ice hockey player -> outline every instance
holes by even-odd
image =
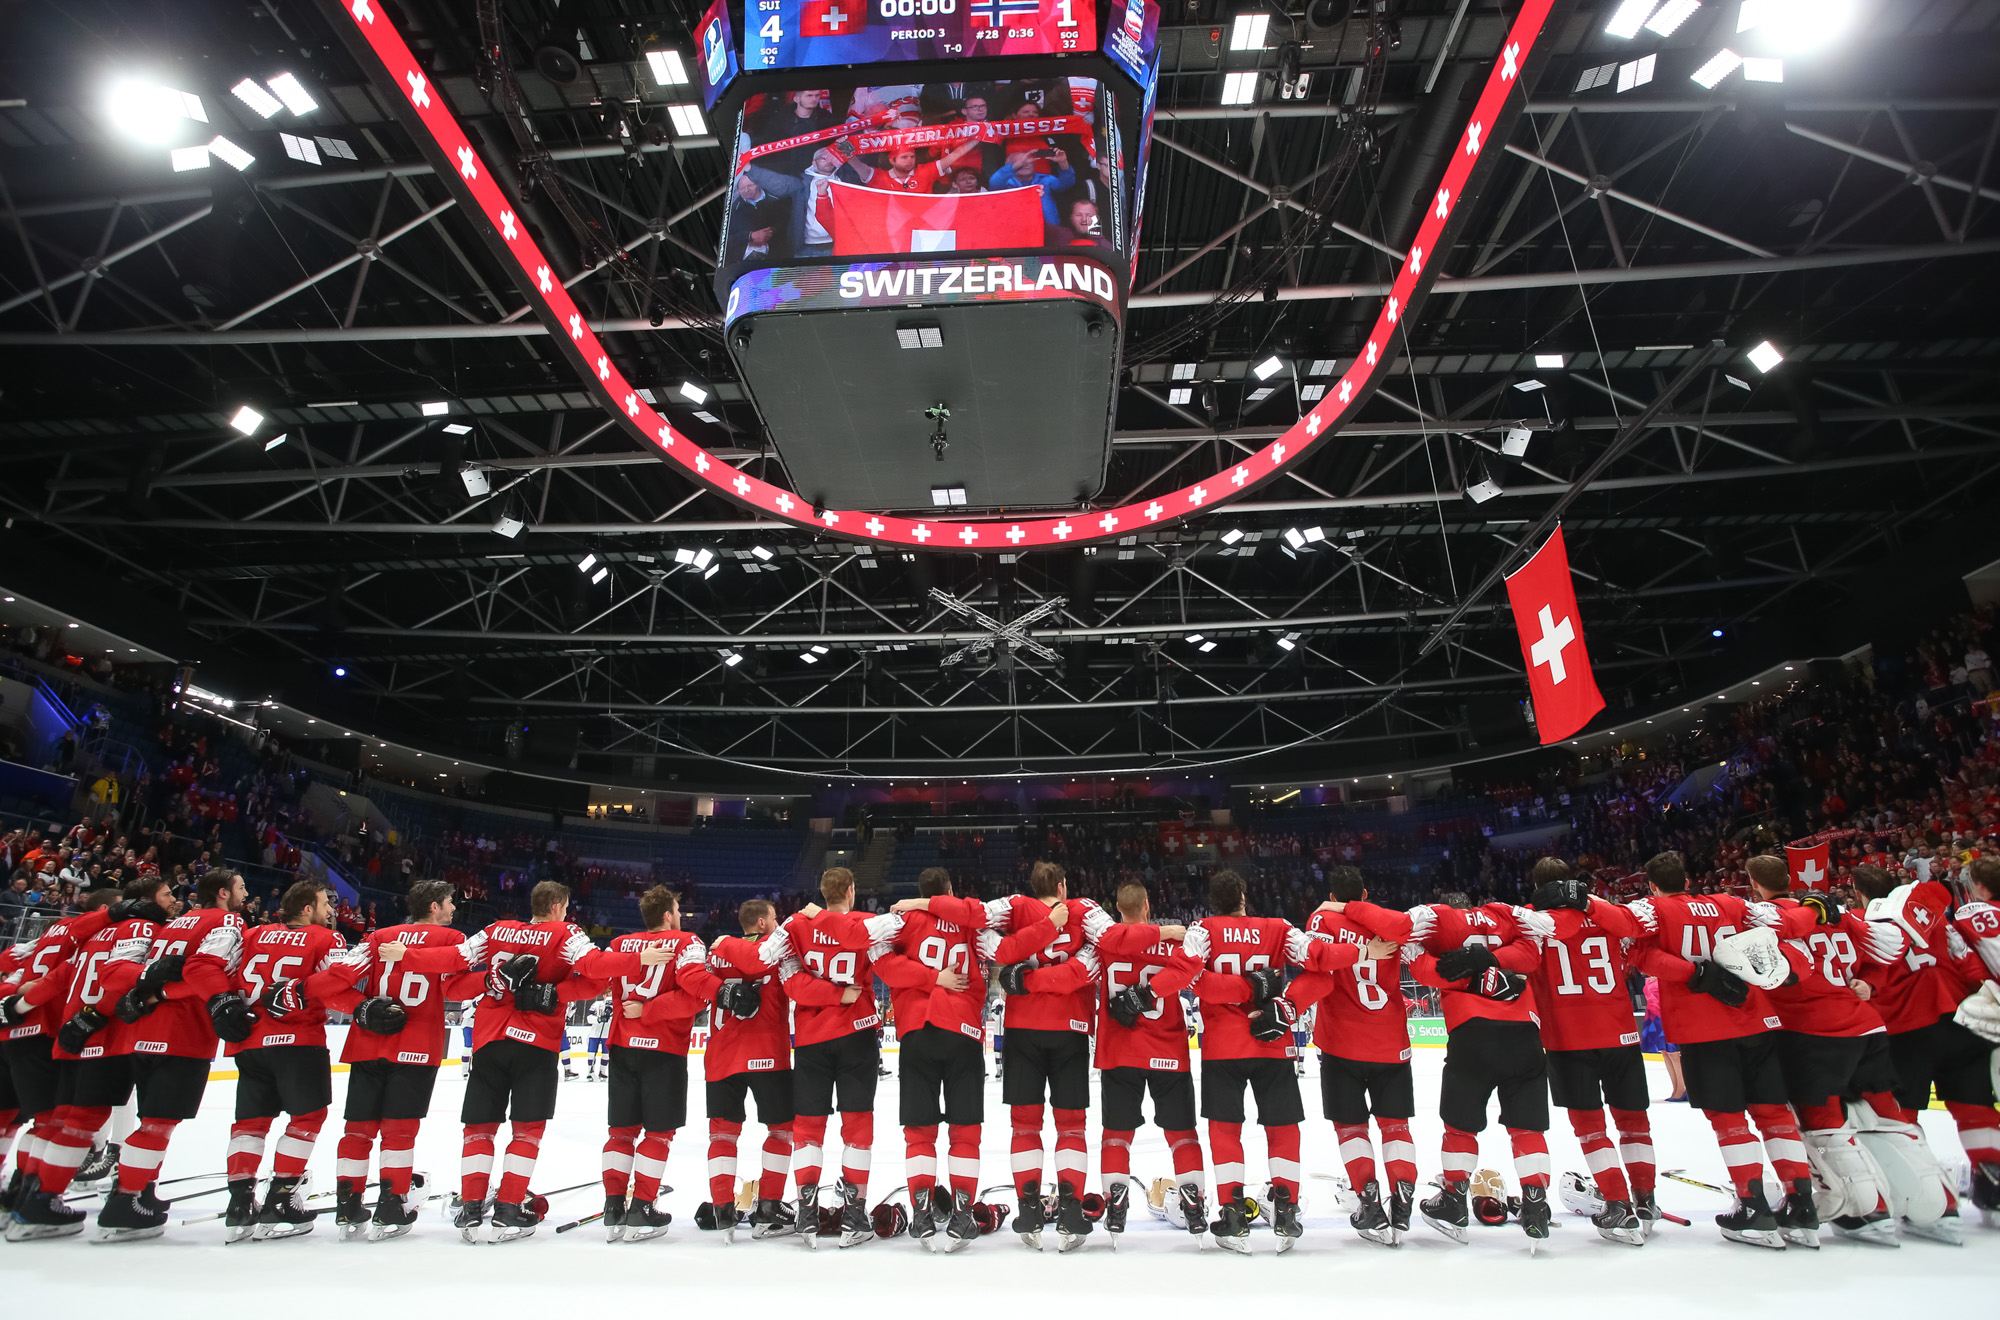
[[[1649,1088],[1627,980],[1625,949],[1644,934],[1630,910],[1591,895],[1588,882],[1559,858],[1544,857],[1531,868],[1531,906],[1554,924],[1530,977],[1555,1105],[1566,1110],[1595,1184],[1595,1203],[1586,1207],[1601,1237],[1633,1247],[1643,1245],[1658,1219],[1655,1158],[1648,1115]],[[1607,1129],[1606,1106],[1620,1136],[1615,1150]]]
[[[317,1212],[305,1206],[307,1165],[331,1101],[330,1057],[326,1043],[324,1006],[308,1003],[300,979],[320,973],[347,948],[332,928],[334,910],[331,892],[323,882],[303,879],[290,886],[280,900],[281,924],[262,925],[245,933],[235,983],[251,1002],[256,1017],[248,1037],[225,1047],[238,1066],[235,1108],[226,1157],[229,1198],[224,1220],[226,1242],[298,1236],[312,1231]],[[271,1180],[261,1207],[255,1196],[257,1177],[271,1127],[279,1113],[291,1115],[274,1152]]]
[[[711,1216],[715,1226],[732,1242],[737,1222],[737,1156],[749,1097],[755,1097],[757,1116],[766,1129],[755,1201],[748,1220],[753,1239],[789,1234],[797,1226],[783,1200],[795,1140],[790,1002],[783,987],[784,969],[765,966],[759,944],[778,929],[772,903],[754,898],[739,905],[738,919],[743,935],[722,937],[707,948],[704,965],[677,968],[680,988],[712,1004],[710,1032],[704,1058],[709,1136],[708,1159]]]
[[[1363,949],[1334,940],[1306,936],[1282,918],[1248,916],[1244,882],[1234,870],[1220,870],[1209,879],[1209,902],[1215,914],[1191,925],[1166,968],[1152,978],[1151,993],[1165,997],[1190,987],[1205,1009],[1200,1113],[1207,1121],[1218,1214],[1209,1231],[1222,1248],[1247,1255],[1251,1211],[1244,1193],[1245,1086],[1255,1094],[1259,1124],[1264,1128],[1272,1190],[1268,1208],[1279,1254],[1287,1253],[1302,1234],[1299,1157],[1303,1102],[1289,1056],[1295,1050],[1288,1037],[1297,1009],[1280,995],[1288,965],[1329,973],[1345,972],[1359,961]]]
[[[62,1145],[64,1108],[57,1097],[73,1087],[73,1062],[55,1058],[55,1036],[73,968],[84,943],[113,924],[120,891],[106,887],[84,895],[77,914],[57,920],[38,937],[0,953],[0,1038],[18,1120],[28,1125],[20,1140],[5,1200],[7,1241],[22,1241],[81,1233],[87,1215],[67,1207],[60,1196],[91,1149],[87,1136],[77,1148]]]
[[[1042,1189],[1043,1107],[1046,1100],[1054,1117],[1055,1212],[1059,1233],[1079,1238],[1090,1230],[1079,1198],[1087,1185],[1088,1157],[1086,1119],[1089,1102],[1090,1032],[1096,1016],[1097,991],[1094,985],[1054,991],[1025,991],[1027,973],[1080,957],[1094,976],[1095,957],[1090,944],[1112,921],[1093,901],[1069,899],[1065,872],[1057,863],[1042,861],[1030,868],[1029,893],[987,903],[987,927],[1004,936],[1038,923],[1057,903],[1068,907],[1068,919],[1051,942],[1028,959],[997,971],[995,978],[1008,993],[1003,1013],[1009,1053],[1001,1095],[1010,1112],[1013,1177],[1018,1204],[1013,1227],[1023,1242],[1039,1250],[1050,1207]]]
[[[1886,1027],[1898,1081],[1894,1093],[1897,1113],[1851,1111],[1857,1134],[1883,1173],[1900,1232],[1955,1244],[1961,1237],[1956,1195],[1939,1170],[1917,1116],[1935,1094],[1951,1113],[1968,1149],[1987,1149],[1994,1138],[1993,1042],[1971,1031],[1956,1015],[1985,975],[1983,964],[1946,916],[1952,900],[1951,890],[1935,879],[1897,887],[1882,868],[1861,864],[1852,873],[1857,895],[1868,901],[1868,920],[1896,924],[1908,942],[1903,957],[1885,966],[1857,969]]]
[[[846,867],[824,871],[819,886],[826,908],[810,905],[789,919],[777,934],[759,943],[764,965],[783,970],[785,989],[794,1004],[794,1174],[798,1189],[796,1216],[799,1237],[810,1249],[818,1246],[819,1193],[827,1120],[838,1106],[844,1155],[838,1188],[841,1248],[852,1247],[876,1238],[865,1200],[872,1156],[874,1105],[880,1055],[876,1032],[881,1016],[872,996],[872,961],[886,953],[904,918],[897,914],[868,917],[854,911],[854,876]]]
[[[1784,1230],[1818,1229],[1807,1152],[1787,1100],[1775,1033],[1782,1025],[1764,990],[1790,975],[1775,939],[1810,936],[1816,915],[1803,909],[1789,912],[1727,894],[1689,895],[1683,857],[1672,851],[1657,854],[1644,866],[1653,895],[1628,905],[1646,935],[1632,950],[1632,962],[1659,981],[1662,1018],[1667,1036],[1680,1046],[1690,1105],[1707,1113],[1731,1178],[1738,1204],[1715,1219],[1726,1240],[1775,1249],[1785,1247]],[[1761,1176],[1766,1153],[1784,1191],[1779,1200],[1783,1223],[1766,1197]],[[1759,978],[1753,984],[1737,973],[1739,968]],[[1750,1127],[1762,1133],[1762,1151]]]
[[[1521,1194],[1520,1222],[1533,1250],[1547,1237],[1552,1216],[1546,1195],[1549,1185],[1547,1068],[1527,974],[1540,964],[1540,943],[1552,924],[1539,914],[1498,902],[1472,907],[1464,894],[1452,894],[1442,902],[1399,913],[1365,901],[1343,905],[1342,914],[1371,935],[1402,944],[1414,980],[1440,989],[1448,1035],[1439,1106],[1444,1128],[1439,1192],[1418,1206],[1427,1223],[1455,1241],[1464,1242],[1470,1219],[1469,1188],[1478,1160],[1478,1134],[1486,1125],[1489,1102],[1498,1092],[1500,1118],[1508,1133]]]
[[[601,1062],[608,1075],[608,1057],[604,1053],[611,1015],[609,999],[601,998],[590,1003],[585,1015],[585,1023],[587,1039],[587,1069],[586,1080],[598,1080]]]
[[[1410,1226],[1417,1172],[1410,1123],[1415,1110],[1412,1050],[1401,988],[1400,947],[1377,939],[1334,906],[1368,898],[1360,870],[1345,864],[1328,868],[1329,903],[1309,916],[1307,931],[1362,948],[1364,956],[1346,973],[1329,979],[1329,992],[1314,1004],[1324,1118],[1333,1123],[1350,1186],[1360,1202],[1349,1221],[1362,1238],[1386,1245],[1399,1245]],[[1386,1207],[1367,1128],[1371,1113],[1380,1136],[1383,1167],[1389,1191]],[[1289,997],[1299,1002],[1305,992],[1296,986]]]
[[[1971,1167],[1971,1198],[1990,1226],[2000,1226],[2000,1119],[1990,1094],[1984,1103],[1946,1100]],[[1980,856],[1967,865],[1965,877],[1969,900],[1960,904],[1953,918],[1953,929],[1977,957],[1987,983],[2000,982],[2000,859]],[[1985,1015],[1985,1029],[1979,1033],[1991,1044],[2000,1043],[2000,1023],[1992,1020],[1991,997],[1968,995],[1957,1016],[1960,1026]],[[1969,959],[1959,964],[1968,971],[1973,970]]]
[[[487,1001],[479,1015],[475,1070],[466,1085],[461,1116],[464,1125],[460,1202],[453,1220],[467,1243],[475,1243],[488,1212],[488,1192],[499,1124],[510,1121],[511,1131],[498,1188],[492,1200],[490,1242],[512,1241],[533,1234],[540,1217],[529,1204],[529,1184],[545,1126],[553,1114],[559,1087],[558,1066],[566,1003],[595,997],[603,989],[600,978],[644,976],[647,970],[673,961],[675,950],[665,947],[597,949],[580,928],[567,921],[570,892],[565,884],[544,880],[530,892],[532,922],[503,918],[450,951],[468,967],[486,967]]]
[[[906,1139],[905,1171],[911,1206],[909,1234],[934,1251],[957,1252],[980,1234],[973,1208],[978,1196],[979,1146],[984,1117],[983,1012],[987,991],[980,961],[1017,964],[1050,945],[1069,912],[1061,905],[1042,909],[1041,917],[1004,938],[986,927],[988,910],[976,900],[955,898],[949,872],[932,866],[918,876],[919,897],[894,905],[904,924],[874,970],[891,988],[899,1042],[899,1118]],[[937,1176],[939,1125],[949,1126],[947,1178],[941,1185]]]
[[[102,968],[106,1000],[115,999],[115,1014],[130,1030],[123,1038],[141,1124],[122,1148],[117,1191],[108,1196],[97,1220],[101,1242],[130,1241],[160,1236],[168,1217],[166,1204],[151,1193],[169,1141],[179,1123],[196,1117],[219,1040],[238,1043],[250,1033],[255,1017],[233,982],[240,961],[243,924],[239,914],[248,896],[241,875],[218,868],[202,876],[195,887],[200,906],[154,928],[149,939],[122,937]]]

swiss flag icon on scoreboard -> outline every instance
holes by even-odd
[[[1830,887],[1830,842],[1823,841],[1815,845],[1806,847],[1786,845],[1786,858],[1791,878],[1795,887],[1826,893]]]
[[[808,38],[848,35],[865,29],[867,19],[867,0],[806,0],[801,10],[800,36]]]
[[[1563,537],[1559,527],[1527,563],[1505,579],[1529,681],[1539,741],[1546,746],[1581,729],[1605,704],[1596,686],[1587,654]]]

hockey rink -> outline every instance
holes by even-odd
[[[706,1186],[706,1121],[696,1116],[676,1140],[668,1170],[673,1228],[656,1242],[608,1245],[596,1224],[558,1235],[555,1226],[598,1210],[605,1082],[565,1081],[533,1183],[537,1191],[592,1184],[555,1197],[551,1216],[532,1239],[494,1247],[466,1247],[437,1200],[409,1236],[382,1244],[337,1242],[329,1214],[303,1239],[223,1246],[220,1221],[181,1225],[179,1212],[162,1240],[94,1246],[85,1239],[0,1246],[0,1290],[11,1314],[118,1314],[160,1320],[278,1310],[289,1317],[343,1315],[385,1304],[406,1315],[623,1314],[729,1314],[747,1305],[806,1314],[1026,1315],[1104,1306],[1117,1314],[1175,1316],[1224,1305],[1231,1314],[1273,1314],[1272,1307],[1390,1307],[1399,1315],[1475,1316],[1644,1314],[1650,1317],[1898,1314],[1920,1295],[1927,1310],[1982,1315],[2000,1293],[2000,1228],[1984,1228],[1969,1210],[1961,1248],[1913,1240],[1894,1250],[1827,1239],[1820,1252],[1764,1250],[1722,1242],[1711,1221],[1727,1198],[1683,1183],[1660,1182],[1661,1207],[1695,1221],[1689,1229],[1666,1223],[1644,1249],[1612,1245],[1558,1205],[1557,1228],[1537,1258],[1517,1225],[1473,1229],[1470,1245],[1455,1246],[1420,1221],[1397,1250],[1359,1241],[1335,1207],[1331,1176],[1341,1173],[1331,1126],[1322,1120],[1309,1056],[1303,1148],[1306,1235],[1289,1256],[1275,1257],[1269,1231],[1256,1231],[1249,1260],[1197,1242],[1136,1206],[1116,1252],[1101,1231],[1074,1254],[1058,1255],[1052,1227],[1039,1257],[1005,1229],[953,1256],[933,1255],[908,1238],[809,1252],[794,1238],[727,1243],[692,1223]],[[1726,1179],[1708,1124],[1684,1105],[1655,1103],[1652,1113],[1660,1165],[1718,1185]],[[212,1081],[201,1117],[181,1126],[167,1155],[163,1179],[220,1170],[235,1083]],[[435,1194],[456,1186],[460,1071],[446,1067],[417,1151]],[[902,1147],[892,1076],[879,1091],[871,1206],[900,1183]],[[1436,1170],[1438,1123],[1433,1114],[1443,1051],[1418,1049],[1416,1134],[1423,1178]],[[982,1184],[1006,1182],[1009,1136],[997,1081],[989,1079]],[[336,1073],[333,1112],[311,1162],[316,1189],[330,1190],[346,1073]],[[1133,1150],[1133,1172],[1146,1182],[1171,1171],[1157,1129],[1141,1129]],[[1935,1152],[1952,1169],[1964,1159],[1948,1117],[1936,1110],[1923,1117]],[[1559,1110],[1549,1142],[1556,1174],[1585,1166]],[[1504,1132],[1482,1134],[1482,1162],[1514,1183]],[[748,1124],[738,1168],[755,1169],[763,1129]],[[1252,1188],[1263,1181],[1261,1140],[1251,1128],[1246,1142]],[[220,1193],[183,1203],[188,1216],[220,1210]],[[691,1116],[703,1108],[698,1058],[690,1086]],[[1651,1064],[1655,1098],[1667,1094],[1663,1068]]]

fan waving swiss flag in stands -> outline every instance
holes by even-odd
[[[1823,840],[1814,845],[1787,844],[1786,859],[1794,887],[1823,892],[1828,891],[1831,868],[1830,842]]]
[[[1528,674],[1539,741],[1547,746],[1581,729],[1605,704],[1597,687],[1589,663],[1562,533],[1559,527],[1529,561],[1505,580]]]

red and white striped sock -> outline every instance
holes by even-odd
[[[1376,1117],[1376,1125],[1380,1136],[1383,1167],[1389,1182],[1415,1184],[1417,1179],[1414,1143],[1410,1132],[1408,1119]]]
[[[1765,1149],[1782,1188],[1788,1193],[1799,1179],[1810,1179],[1811,1171],[1805,1146],[1796,1120],[1788,1106],[1781,1105],[1751,1105],[1748,1112],[1761,1133]]]
[[[1630,1189],[1609,1135],[1604,1112],[1600,1109],[1569,1109],[1567,1114],[1599,1193],[1608,1201],[1631,1201]]]
[[[1301,1171],[1299,1162],[1301,1135],[1300,1126],[1296,1124],[1264,1125],[1269,1173],[1274,1186],[1287,1191],[1296,1206],[1299,1200]]]
[[[1135,1131],[1104,1129],[1100,1136],[1100,1191],[1108,1196],[1113,1188],[1126,1180],[1130,1172],[1130,1144],[1135,1135]]]
[[[1656,1161],[1648,1116],[1645,1111],[1614,1109],[1609,1111],[1619,1133],[1619,1153],[1633,1192],[1638,1195],[1652,1192],[1656,1185]]]
[[[323,1107],[310,1113],[293,1116],[276,1143],[273,1161],[274,1177],[292,1179],[303,1178],[318,1135],[327,1116],[328,1110]]]
[[[5,1161],[21,1131],[22,1125],[18,1108],[0,1109],[0,1173],[4,1173]]]
[[[379,1159],[379,1176],[393,1194],[406,1197],[410,1194],[414,1171],[414,1149],[420,1126],[420,1119],[386,1119],[381,1122],[381,1149]]]
[[[1180,1184],[1193,1184],[1199,1187],[1204,1181],[1204,1166],[1203,1151],[1197,1133],[1193,1130],[1171,1130],[1164,1133],[1173,1163],[1176,1182]]]
[[[1478,1162],[1478,1138],[1476,1134],[1446,1125],[1441,1145],[1441,1170],[1446,1182],[1469,1182]]]
[[[1523,1187],[1538,1186],[1546,1189],[1550,1184],[1551,1168],[1545,1133],[1526,1129],[1508,1128],[1518,1182]]]
[[[231,1126],[229,1142],[226,1151],[225,1169],[228,1180],[234,1182],[256,1179],[261,1166],[273,1117],[265,1117],[236,1120]]]
[[[769,1127],[762,1149],[762,1163],[758,1185],[758,1197],[762,1200],[783,1200],[793,1147],[793,1130],[790,1122]]]
[[[1059,1186],[1066,1181],[1079,1196],[1086,1190],[1088,1161],[1086,1134],[1086,1111],[1058,1108],[1053,1110],[1056,1132],[1054,1151],[1055,1180]]]
[[[109,1108],[71,1106],[59,1107],[60,1119],[50,1132],[39,1155],[42,1189],[58,1196],[66,1192],[76,1173],[91,1153],[93,1133],[109,1118]]]
[[[717,1205],[733,1204],[736,1193],[736,1178],[737,1156],[742,1123],[712,1118],[709,1125],[708,1168],[709,1201]]]
[[[936,1183],[939,1125],[905,1125],[903,1129],[906,1143],[905,1172],[911,1207],[917,1210],[928,1209],[930,1194]]]
[[[1747,1116],[1742,1113],[1726,1113],[1718,1111],[1705,1111],[1717,1136],[1718,1146],[1738,1198],[1749,1196],[1753,1183],[1761,1182],[1763,1171],[1763,1151],[1752,1134]]]
[[[650,1204],[659,1197],[666,1164],[675,1130],[648,1130],[636,1146],[633,1167],[632,1199],[636,1203]]]
[[[954,1196],[963,1191],[976,1200],[979,1192],[979,1179],[981,1127],[975,1124],[955,1124],[949,1126],[947,1160],[949,1186]]]
[[[122,1145],[118,1181],[119,1191],[136,1194],[156,1180],[168,1145],[179,1120],[156,1118],[142,1118],[139,1126]]]
[[[603,1185],[607,1197],[624,1197],[628,1192],[640,1130],[637,1125],[609,1128],[606,1142],[602,1150],[600,1165]]]
[[[871,1166],[874,1129],[874,1117],[872,1111],[860,1112],[843,1112],[841,1116],[841,1133],[843,1146],[842,1165],[842,1178],[865,1195],[868,1187]]]
[[[1371,1182],[1377,1181],[1373,1147],[1370,1141],[1366,1124],[1337,1124],[1335,1128],[1339,1149],[1339,1156],[1346,1170],[1349,1185],[1357,1195]]]
[[[1210,1121],[1208,1125],[1210,1161],[1214,1171],[1217,1204],[1229,1203],[1241,1192],[1244,1178],[1245,1155],[1242,1137],[1242,1124],[1217,1121]]]
[[[822,1178],[823,1146],[828,1121],[827,1116],[800,1116],[794,1119],[794,1163],[793,1172],[795,1184],[798,1188],[817,1187]]]
[[[1042,1105],[1015,1105],[1010,1108],[1011,1130],[1011,1166],[1014,1186],[1018,1194],[1026,1194],[1029,1185],[1041,1182],[1043,1158],[1042,1137]]]
[[[35,1116],[33,1123],[17,1154],[17,1165],[25,1175],[34,1174],[46,1187],[47,1181],[45,1162],[51,1148],[62,1131],[61,1108],[55,1107]]]
[[[336,1146],[336,1177],[338,1190],[345,1193],[359,1193],[366,1187],[371,1155],[383,1125],[376,1120],[348,1120]]]
[[[1991,1105],[1978,1105],[1947,1101],[1946,1107],[1957,1126],[1961,1142],[1968,1159],[1974,1166],[2000,1164],[2000,1113]]]
[[[546,1123],[513,1121],[510,1125],[510,1138],[502,1162],[502,1177],[496,1196],[497,1201],[512,1204],[525,1204],[529,1194],[529,1183],[533,1173]]]
[[[461,1166],[461,1200],[467,1204],[486,1201],[494,1161],[499,1123],[465,1125],[463,1131]]]

